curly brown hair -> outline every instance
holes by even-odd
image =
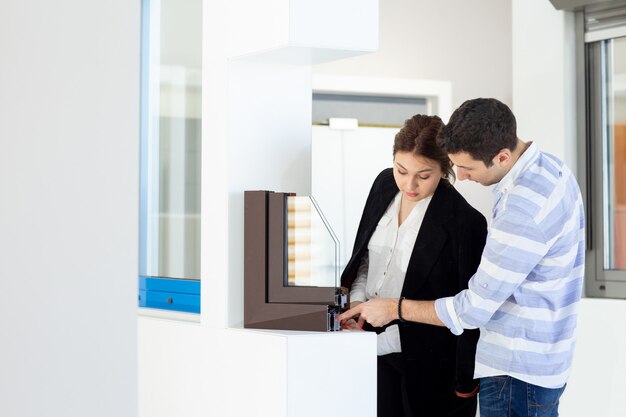
[[[444,126],[444,124],[438,116],[430,116],[417,114],[406,120],[402,129],[396,134],[393,149],[393,154],[395,157],[396,152],[411,152],[415,154],[435,161],[439,163],[445,178],[454,180],[455,176],[450,159],[445,151],[437,144],[436,139],[437,135]]]

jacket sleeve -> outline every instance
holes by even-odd
[[[477,213],[476,218],[466,219],[466,226],[464,231],[460,238],[458,271],[459,287],[460,290],[468,288],[468,281],[476,272],[480,262],[487,235],[487,225],[484,217]],[[466,397],[476,395],[478,388],[479,381],[473,379],[475,359],[476,347],[479,336],[479,329],[467,330],[460,335],[457,342],[455,388],[457,395]]]

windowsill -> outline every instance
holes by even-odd
[[[201,319],[200,314],[194,313],[189,313],[176,311],[155,309],[150,308],[138,307],[138,316],[147,317],[170,320],[189,322],[200,323]]]

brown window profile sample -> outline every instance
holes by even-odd
[[[339,325],[334,319],[347,304],[347,292],[338,287],[315,287],[289,286],[286,279],[288,266],[287,251],[287,198],[295,194],[267,191],[244,191],[244,328],[322,331],[339,331]]]

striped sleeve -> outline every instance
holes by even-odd
[[[551,244],[541,229],[531,217],[523,211],[510,207],[493,221],[477,272],[469,282],[469,288],[452,297],[437,300],[435,304],[436,311],[440,319],[454,334],[459,335],[463,330],[482,327],[525,280],[529,274],[547,253]]]

